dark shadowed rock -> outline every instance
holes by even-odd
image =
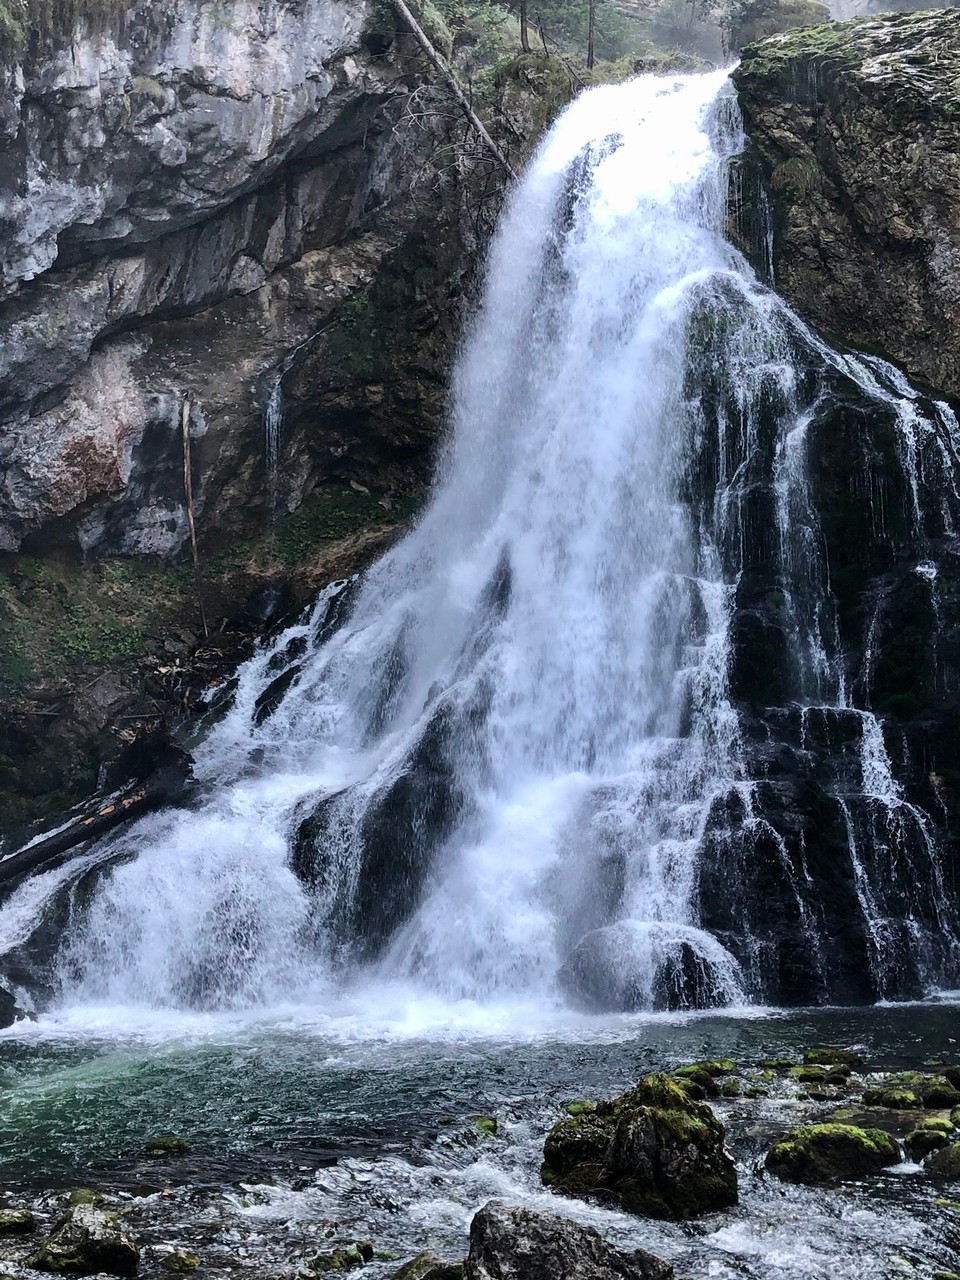
[[[666,1262],[643,1250],[626,1252],[615,1249],[595,1230],[554,1214],[494,1202],[488,1204],[475,1215],[470,1229],[470,1247],[466,1270],[467,1280],[652,1280],[670,1280],[674,1271]]]

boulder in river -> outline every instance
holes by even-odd
[[[943,1181],[960,1182],[960,1144],[952,1144],[941,1148],[933,1153],[926,1163],[926,1169],[933,1177]]]
[[[921,1161],[932,1152],[950,1145],[954,1127],[949,1120],[931,1119],[922,1122],[904,1138],[904,1148],[912,1160]]]
[[[28,1234],[34,1230],[36,1225],[34,1214],[27,1209],[0,1210],[0,1237]]]
[[[581,1225],[558,1215],[493,1201],[489,1203],[475,1215],[471,1225],[469,1255],[465,1269],[467,1280],[635,1280],[670,1280],[674,1272],[667,1262],[643,1250],[620,1251],[607,1242],[595,1229]]]
[[[55,1227],[52,1233],[26,1264],[36,1270],[61,1274],[90,1275],[101,1273],[118,1276],[135,1276],[138,1270],[140,1258],[139,1249],[113,1212],[82,1204],[71,1208]]]
[[[827,1123],[797,1128],[789,1132],[773,1146],[766,1158],[766,1168],[781,1180],[814,1185],[859,1178],[878,1173],[884,1168],[897,1163],[900,1158],[899,1148],[895,1139],[883,1131],[872,1128],[866,1129],[844,1123]]]
[[[636,1087],[613,1101],[598,1104],[595,1110],[571,1116],[555,1124],[545,1142],[541,1179],[560,1193],[582,1198],[591,1197],[612,1201],[628,1212],[659,1219],[687,1219],[737,1203],[737,1178],[734,1162],[724,1146],[724,1127],[708,1105],[692,1099],[668,1076],[657,1073],[645,1077]]]

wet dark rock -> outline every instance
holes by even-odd
[[[474,1215],[470,1231],[470,1249],[465,1271],[466,1280],[616,1280],[670,1280],[674,1272],[666,1262],[643,1250],[621,1251],[613,1247],[595,1230],[554,1214],[506,1205],[494,1200]]]
[[[668,1010],[710,1008],[726,1003],[722,951],[720,961],[704,948],[704,936],[696,929],[656,923],[641,925],[623,922],[592,930],[579,941],[558,972],[558,981],[570,998],[591,1012],[630,1012],[640,1010]]]
[[[960,1144],[952,1144],[941,1148],[930,1155],[925,1163],[925,1167],[930,1176],[943,1181],[960,1182]]]
[[[596,1110],[560,1121],[546,1138],[541,1176],[544,1183],[561,1193],[582,1198],[594,1197],[618,1204],[625,1211],[656,1218],[690,1218],[737,1203],[737,1180],[734,1162],[724,1147],[724,1127],[707,1104],[691,1099],[676,1082],[664,1075],[652,1074],[614,1101],[598,1104]]]
[[[4,1029],[29,1016],[19,1005],[14,994],[0,985],[0,1029]]]
[[[243,624],[258,627],[262,627],[274,624],[294,607],[296,598],[290,584],[285,581],[269,583],[255,591],[246,601],[238,617]]]
[[[766,1158],[766,1168],[781,1180],[814,1185],[848,1179],[856,1179],[875,1174],[900,1160],[899,1149],[894,1138],[879,1129],[865,1129],[842,1123],[829,1123],[793,1129],[772,1147]]]
[[[36,1253],[28,1260],[28,1265],[37,1270],[61,1274],[94,1275],[101,1272],[123,1277],[136,1275],[140,1259],[138,1247],[115,1214],[89,1205],[79,1205],[70,1209]]]

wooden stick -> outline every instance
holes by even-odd
[[[183,447],[183,466],[187,516],[191,546],[196,592],[205,640],[209,638],[209,632],[203,600],[202,585],[195,527],[193,501],[190,432],[191,402],[187,396],[182,402],[181,420]]]
[[[511,179],[516,179],[516,174],[506,157],[473,109],[450,68],[446,64],[427,36],[404,0],[392,0],[394,7],[402,17],[432,64],[446,82],[471,126],[477,133],[491,153]]]

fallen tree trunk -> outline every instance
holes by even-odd
[[[516,174],[505,155],[472,107],[455,76],[426,34],[404,0],[392,0],[393,5],[409,28],[431,63],[445,81],[471,126],[481,139],[486,147],[511,179],[516,179]]]

